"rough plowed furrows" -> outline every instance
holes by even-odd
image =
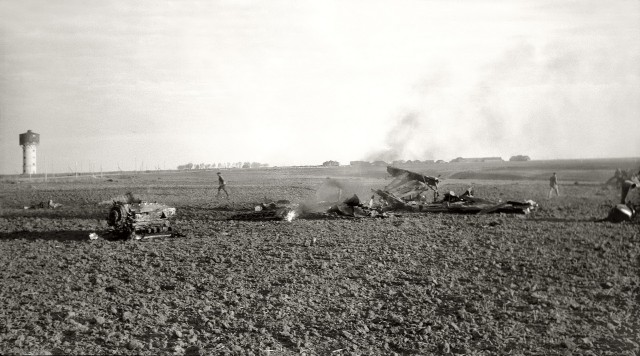
[[[88,240],[88,233],[102,230],[108,207],[95,204],[122,193],[124,186],[60,189],[54,199],[65,205],[57,210],[23,210],[21,205],[48,199],[55,189],[29,188],[9,190],[0,221],[0,274],[3,284],[0,290],[0,352],[10,354],[243,354],[248,351],[256,355],[277,354],[503,354],[562,355],[566,354],[631,355],[639,352],[639,225],[593,222],[607,215],[606,201],[616,201],[616,193],[589,186],[567,187],[575,196],[545,201],[545,185],[517,183],[497,187],[474,184],[477,193],[492,199],[518,194],[541,202],[541,209],[528,216],[411,214],[385,219],[296,220],[291,223],[224,221],[229,214],[252,210],[252,204],[262,201],[259,185],[247,186],[230,201],[206,198],[215,190],[199,182],[173,187],[169,183],[152,189],[139,185],[143,193],[177,207],[176,228],[187,237],[136,241]],[[269,198],[308,197],[301,181],[269,185]]]

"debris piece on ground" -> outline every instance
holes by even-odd
[[[539,205],[530,199],[524,202],[513,201],[501,202],[493,202],[482,199],[465,199],[457,202],[441,202],[428,204],[418,205],[416,210],[424,212],[443,212],[467,214],[483,214],[496,213],[519,214],[527,214]]]
[[[256,211],[271,210],[275,210],[285,205],[287,206],[291,204],[288,200],[279,200],[275,202],[265,202],[255,206],[254,209]]]
[[[298,206],[289,202],[288,200],[279,200],[276,202],[266,202],[255,206],[254,211],[250,212],[235,214],[227,219],[230,220],[259,221],[272,220],[278,221],[282,220],[291,221],[298,216],[297,210]]]
[[[624,204],[618,204],[612,208],[609,212],[608,217],[604,220],[611,222],[617,223],[625,221],[630,221],[634,214],[633,210]]]
[[[373,208],[370,203],[367,205],[362,204],[358,196],[354,194],[353,196],[340,203],[335,204],[330,207],[327,211],[327,213],[337,214],[337,215],[349,217],[378,217],[383,218],[389,216],[383,212],[381,208]]]
[[[24,210],[31,209],[42,209],[46,208],[53,209],[59,208],[63,205],[59,203],[56,203],[52,200],[51,199],[47,201],[49,202],[40,202],[40,203],[29,206],[24,206]]]
[[[372,203],[367,201],[368,205],[364,205],[356,194],[341,202],[331,202],[323,201],[314,203],[296,204],[292,204],[288,201],[284,200],[280,200],[276,202],[268,202],[259,204],[254,207],[253,211],[240,213],[233,215],[227,220],[264,221],[280,221],[282,220],[291,221],[296,218],[308,218],[312,219],[316,218],[339,217],[355,218],[366,217],[387,217],[388,215],[379,208],[370,207]]]
[[[141,201],[138,203],[134,203],[114,201],[107,218],[108,225],[113,228],[114,232],[119,235],[137,239],[150,237],[171,236],[172,232],[172,228],[170,222],[170,218],[174,217],[177,209],[163,204],[144,202],[134,198],[130,192],[126,196],[130,197],[129,201]]]
[[[636,176],[630,180],[623,181],[620,186],[621,192],[620,204],[613,206],[610,210],[607,217],[601,221],[607,221],[617,223],[625,221],[630,221],[639,216],[637,213],[640,209],[640,182]]]
[[[295,210],[287,207],[282,208],[278,208],[269,210],[258,210],[253,212],[236,214],[228,218],[230,220],[243,220],[250,221],[273,220],[283,220],[292,221],[296,216]]]

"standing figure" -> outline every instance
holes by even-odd
[[[551,188],[549,192],[548,199],[550,199],[552,195],[553,191],[555,191],[557,197],[558,195],[559,197],[559,189],[557,177],[555,171],[552,176],[550,178],[550,188]]]
[[[226,184],[224,179],[221,174],[221,172],[217,172],[219,185],[218,190],[217,196],[215,197],[219,197],[221,191],[224,191],[227,197],[228,200],[229,198],[229,194],[226,189]]]

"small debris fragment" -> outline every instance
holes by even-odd
[[[442,353],[445,354],[449,354],[451,352],[451,348],[449,343],[448,342],[444,342],[444,344],[442,346]]]
[[[201,354],[201,352],[199,346],[195,345],[193,346],[189,346],[185,351],[185,355],[192,356],[196,356]]]
[[[63,205],[59,203],[56,203],[52,200],[51,199],[46,202],[41,202],[37,204],[34,204],[30,206],[25,206],[22,208],[26,210],[29,209],[42,209],[46,208],[53,209],[59,208]]]
[[[137,340],[130,340],[127,345],[127,348],[130,350],[135,350],[142,349],[144,345],[139,341]]]
[[[560,344],[560,346],[567,348],[568,350],[572,350],[576,348],[576,346],[574,342],[568,339],[564,339]]]
[[[608,289],[613,288],[613,284],[610,282],[603,282],[602,284],[601,282],[601,287],[605,289]]]

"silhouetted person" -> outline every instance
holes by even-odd
[[[555,171],[552,176],[550,178],[550,189],[548,197],[548,199],[550,199],[552,195],[553,191],[555,191],[557,197],[558,195],[559,197],[559,187],[557,177]]]
[[[224,191],[227,197],[228,200],[229,198],[229,194],[226,189],[226,183],[224,179],[221,174],[221,172],[217,172],[219,185],[218,190],[217,197],[219,197],[221,191]]]

